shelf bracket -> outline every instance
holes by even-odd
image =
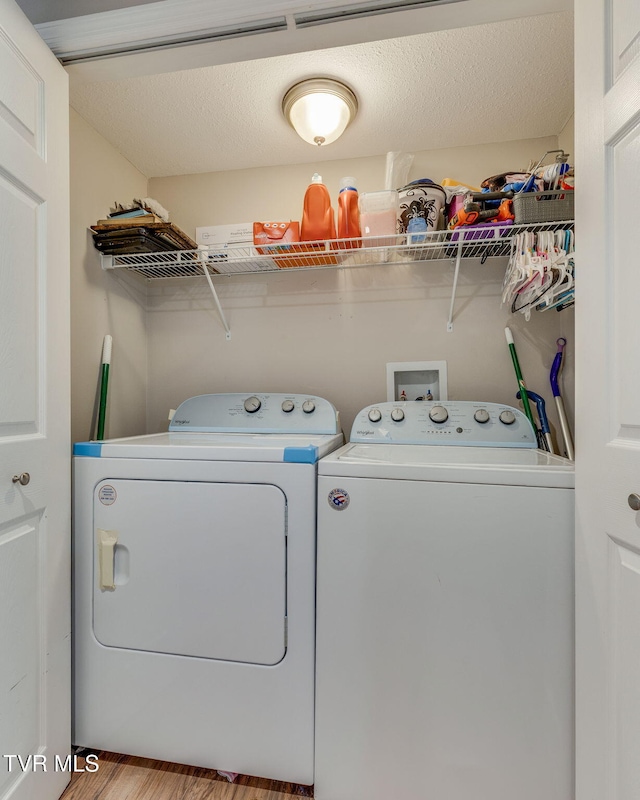
[[[210,275],[209,270],[206,264],[203,264],[203,269],[206,277],[219,315],[225,330],[225,339],[229,342],[231,339],[231,332],[221,305],[214,285]]]
[[[452,290],[452,294],[449,313],[449,317],[447,325],[447,332],[453,332],[453,327],[454,310],[459,274],[461,262],[463,242],[464,242],[464,235],[462,234],[459,241],[457,251],[455,262],[455,269]]]

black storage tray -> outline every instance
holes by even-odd
[[[93,239],[95,247],[101,252],[108,255],[114,255],[132,253],[143,253],[175,250],[175,244],[160,237],[154,231],[149,231],[144,228],[136,228],[134,229],[124,229],[94,233]]]

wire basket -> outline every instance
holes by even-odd
[[[558,191],[545,191],[516,195],[513,199],[515,219],[515,224],[531,224],[535,223],[568,220],[574,220],[574,192],[570,190],[562,190]]]

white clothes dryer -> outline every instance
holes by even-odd
[[[569,800],[573,797],[573,567],[574,471],[572,463],[536,449],[533,429],[521,411],[494,403],[444,402],[383,403],[360,411],[354,423],[350,443],[319,462],[317,589],[316,800],[372,800],[441,798],[450,800]]]
[[[320,397],[266,394],[194,396],[178,407],[167,433],[75,445],[74,586],[74,744],[83,746],[306,784],[313,783],[316,496],[317,460],[343,443],[335,407]]]

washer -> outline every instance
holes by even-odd
[[[344,443],[335,408],[323,398],[291,394],[202,395],[185,401],[177,410],[167,433],[75,445],[74,616],[74,741],[76,745],[306,784],[313,783],[316,496],[317,459]]]
[[[316,800],[370,800],[442,798],[449,800],[566,800],[573,797],[573,537],[574,469],[565,459],[537,450],[531,425],[519,410],[494,404],[466,402],[410,403],[371,405],[357,415],[349,443],[319,463],[317,591]]]

